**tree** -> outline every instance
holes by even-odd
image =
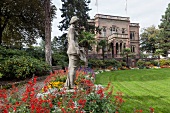
[[[0,3],[0,45],[6,45],[13,42],[18,41],[16,42],[24,43],[28,45],[32,45],[32,44],[36,43],[36,39],[41,37],[42,38],[44,39],[45,29],[44,30],[45,21],[44,23],[45,17],[44,4],[44,0],[20,0],[1,0]],[[52,12],[51,14],[53,18],[55,14],[55,7],[54,4],[51,8]]]
[[[62,51],[63,49],[66,53],[67,47],[67,34],[65,32],[68,28],[69,27],[69,23],[71,19],[73,16],[77,16],[78,17],[80,21],[79,20],[79,25],[77,29],[77,30],[79,34],[78,36],[79,38],[80,39],[82,31],[90,31],[91,27],[93,29],[94,27],[89,25],[88,23],[88,19],[90,18],[88,14],[88,12],[92,9],[89,9],[88,5],[90,2],[90,0],[61,0],[62,4],[62,8],[60,10],[62,14],[61,17],[64,19],[60,22],[59,29],[60,30],[64,32],[62,36],[58,37],[61,38],[58,40],[63,42],[61,44],[62,48]]]
[[[86,54],[86,59],[88,56],[88,50],[92,50],[92,45],[96,43],[96,41],[94,37],[95,35],[90,32],[86,32],[84,30],[81,34],[80,38],[79,45],[85,48]],[[85,64],[87,67],[88,65],[88,58]]]
[[[162,17],[161,22],[159,26],[159,27],[161,30],[159,42],[160,44],[160,49],[162,49],[166,57],[168,54],[168,50],[170,50],[170,3],[169,3],[167,8],[166,9],[164,16],[163,14]]]
[[[157,49],[155,52],[155,56],[159,57],[158,58],[158,68],[160,65],[160,55],[164,54],[163,53],[163,50],[161,49]]]
[[[128,60],[128,59],[131,54],[131,49],[129,48],[124,48],[122,54],[122,55],[126,57],[126,63],[127,67],[129,67]]]
[[[94,29],[94,26],[88,24],[88,19],[90,19],[89,14],[88,16],[88,12],[92,9],[89,9],[88,5],[90,2],[90,0],[61,0],[62,4],[62,8],[60,10],[62,14],[61,17],[64,19],[60,22],[59,29],[59,30],[63,31],[63,32],[67,30],[69,26],[69,23],[71,19],[73,16],[77,16],[79,19],[79,25],[77,29],[77,30],[79,34],[78,36],[80,40],[78,41],[80,41],[80,45],[85,47],[89,49],[89,44],[90,46],[89,42],[91,41],[87,41],[91,36],[90,37],[88,36],[86,37],[85,35],[89,35],[90,32],[90,31],[94,31],[93,32],[95,31],[90,29]],[[67,45],[67,34],[65,33],[63,33],[63,35],[59,37],[58,41],[62,42],[60,47],[62,48],[64,54],[64,51],[66,56],[67,54],[66,55]],[[86,34],[85,32],[89,32],[89,33]],[[83,37],[82,39],[81,41],[81,37]],[[86,44],[82,44],[82,42],[84,43]]]
[[[98,42],[98,47],[102,49],[102,54],[103,60],[104,62],[105,49],[107,46],[107,41],[105,40],[100,40],[99,44]]]
[[[87,30],[89,26],[88,21],[86,21],[90,18],[88,14],[88,11],[92,10],[90,9],[89,9],[88,5],[90,2],[90,0],[60,0],[63,2],[62,7],[63,8],[59,10],[62,12],[61,18],[62,17],[64,19],[60,22],[61,24],[59,27],[60,30],[63,31],[64,31],[68,29],[69,23],[72,17],[75,16],[76,16],[80,19],[79,24],[80,32],[82,29],[86,29]]]
[[[64,41],[60,40],[61,38],[55,36],[52,41],[52,62],[53,60],[52,64],[55,65],[63,67],[66,67],[68,64],[68,57],[66,53],[67,50],[63,50],[66,48],[64,48],[60,45],[64,45],[60,43],[64,43],[62,42]]]
[[[141,51],[145,52],[143,51],[145,51],[149,53],[155,53],[155,51],[158,47],[157,43],[158,41],[159,35],[159,31],[160,33],[159,28],[158,30],[155,26],[151,26],[151,27],[141,29],[143,30],[140,36],[141,38],[141,44],[140,42],[141,45],[141,49],[140,47]]]
[[[51,8],[50,0],[45,0],[45,56],[46,62],[50,65],[52,65],[51,50],[51,15],[50,12],[51,14],[50,6]]]

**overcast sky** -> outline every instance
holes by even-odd
[[[89,12],[90,18],[94,18],[95,14],[97,13],[109,15],[120,16],[130,17],[130,21],[133,23],[137,23],[136,22],[140,24],[140,28],[143,28],[148,27],[152,25],[158,26],[160,23],[161,15],[163,15],[164,14],[167,7],[168,7],[168,3],[170,3],[170,0],[127,0],[127,15],[125,10],[126,6],[126,0],[98,0],[98,13],[97,11],[97,7],[95,6],[96,0],[91,0],[91,2],[89,5],[89,6],[92,10]],[[52,27],[52,38],[55,36],[59,36],[63,33],[57,29],[60,21],[62,20],[61,15],[59,8],[61,8],[62,4],[61,0],[52,0],[54,5],[56,5],[57,9],[57,12],[56,19],[54,19]]]

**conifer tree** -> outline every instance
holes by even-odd
[[[88,22],[86,21],[90,18],[88,14],[88,12],[92,9],[89,9],[88,5],[90,2],[90,0],[61,0],[63,4],[62,3],[62,8],[60,10],[62,13],[61,17],[64,19],[60,22],[59,30],[60,29],[62,31],[67,30],[69,26],[69,23],[71,19],[73,16],[77,16],[80,19],[79,24],[79,28],[83,28],[88,29],[89,25],[88,27]]]
[[[170,3],[169,3],[167,8],[166,9],[164,16],[163,14],[162,17],[161,22],[159,26],[160,30],[161,30],[160,34],[159,45],[160,49],[162,49],[164,53],[165,56],[169,55],[168,54],[169,49],[170,51]]]

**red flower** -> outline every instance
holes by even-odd
[[[150,107],[150,113],[154,113],[154,108]]]
[[[98,95],[99,93],[100,97],[101,100],[104,96],[103,88],[100,88],[97,92]]]
[[[60,108],[61,103],[62,102],[59,102],[57,103]]]
[[[79,105],[85,106],[84,105],[86,104],[86,100],[82,99],[78,100]]]
[[[63,113],[67,113],[64,108],[61,108],[61,109]]]

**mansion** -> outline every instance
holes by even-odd
[[[131,52],[135,54],[135,59],[138,59],[140,51],[139,50],[139,27],[140,29],[139,23],[131,23],[129,17],[113,16],[110,15],[96,14],[94,18],[94,19],[89,20],[89,23],[95,26],[96,27],[100,27],[98,28],[102,31],[100,33],[96,33],[95,38],[97,41],[98,42],[101,40],[106,40],[108,44],[106,45],[108,45],[105,49],[105,58],[112,58],[119,59],[123,57],[120,55],[124,48],[131,48]],[[89,57],[92,58],[100,58],[102,57],[101,52],[102,52],[101,50],[97,51],[97,46],[96,44],[93,48],[93,50],[89,52]]]

